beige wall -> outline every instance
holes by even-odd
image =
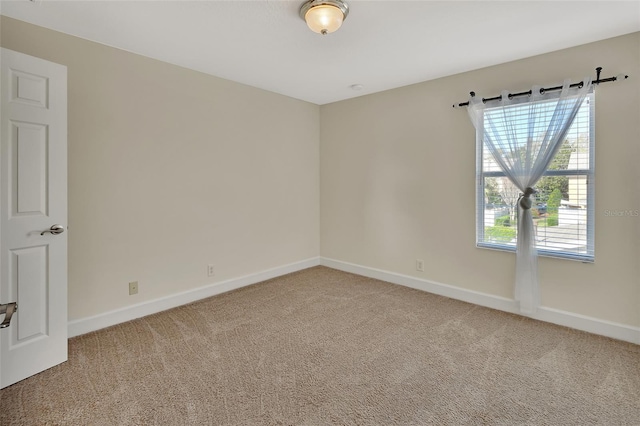
[[[7,18],[1,17],[1,46],[68,66],[69,232],[69,320],[82,318],[206,285],[319,256],[319,106],[224,80]],[[128,296],[128,281],[139,280],[140,294]],[[207,277],[207,263],[216,265],[216,277]]]
[[[596,211],[595,226],[596,262],[591,264],[547,258],[540,258],[539,266],[543,306],[633,326],[640,326],[640,217],[609,217],[605,210],[640,210],[640,32],[587,45],[328,105],[321,106],[321,256],[430,280],[484,293],[512,298],[515,254],[475,248],[475,132],[464,109],[452,109],[451,104],[465,101],[470,90],[487,97],[499,94],[502,89],[525,90],[533,84],[556,85],[568,77],[576,81],[595,73],[595,67],[604,66],[603,77],[626,72],[631,76],[627,81],[599,86],[596,91]],[[414,270],[417,258],[425,260],[425,273]]]
[[[546,258],[539,259],[543,306],[640,327],[640,217],[607,217],[605,210],[640,210],[639,192],[640,172],[640,33],[319,107],[2,17],[0,39],[2,46],[68,66],[69,83],[69,320],[73,320],[320,255],[325,257],[430,280],[498,296],[511,297],[514,274],[514,254],[475,248],[475,138],[465,111],[450,108],[474,90],[481,96],[492,96],[504,88],[521,91],[534,83],[553,86],[568,76],[577,81],[602,65],[606,76],[624,71],[632,76],[628,81],[600,86],[596,93],[596,263],[589,264]],[[127,282],[140,281],[140,295],[128,297]],[[212,280],[206,277],[206,264],[215,263],[218,275]],[[425,273],[414,271],[416,258],[425,259]]]

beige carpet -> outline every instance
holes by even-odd
[[[0,391],[0,423],[27,425],[254,425],[323,425],[328,424],[397,425],[640,425],[640,347],[496,311],[323,267],[316,267],[162,313],[71,339],[69,362]]]

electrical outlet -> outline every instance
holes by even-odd
[[[138,293],[138,282],[136,281],[129,283],[129,295],[134,295]]]
[[[416,259],[416,270],[422,272],[424,272],[424,261],[419,259]]]
[[[210,264],[209,264],[207,269],[207,273],[209,277],[215,276],[215,269],[214,265]]]

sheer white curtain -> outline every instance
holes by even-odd
[[[527,314],[534,313],[539,305],[540,297],[537,274],[537,254],[532,216],[530,209],[532,204],[531,195],[535,194],[534,186],[547,169],[563,142],[585,97],[591,91],[591,79],[585,79],[582,87],[570,88],[570,80],[565,80],[561,92],[541,93],[541,88],[534,86],[530,97],[515,97],[510,99],[508,91],[503,91],[501,99],[485,103],[480,99],[472,97],[469,102],[468,112],[479,136],[505,175],[517,186],[522,193],[517,205],[518,215],[517,228],[515,300],[520,303],[520,312]],[[523,108],[529,110],[523,114]]]

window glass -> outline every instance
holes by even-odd
[[[540,255],[562,257],[585,261],[594,261],[594,236],[593,227],[594,205],[594,132],[593,128],[594,106],[594,96],[592,92],[585,99],[565,139],[544,175],[537,183],[532,211],[537,248]],[[521,192],[503,173],[482,141],[478,138],[477,246],[515,251],[517,233],[517,212],[515,207]],[[509,108],[509,115],[522,114],[522,122],[526,123],[529,109],[516,106]],[[541,108],[539,113],[547,113],[554,108]],[[484,114],[491,114],[493,110],[487,109]],[[538,137],[545,129],[540,129]],[[555,102],[548,102],[552,107]]]

